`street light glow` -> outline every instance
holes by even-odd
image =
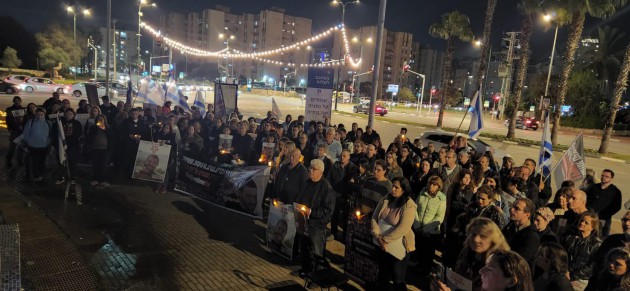
[[[71,6],[69,6],[66,8],[68,12],[73,13],[74,12],[74,8]]]
[[[482,41],[480,40],[476,40],[475,43],[475,45],[480,46],[482,45]]]
[[[352,42],[356,42],[355,43],[359,41],[358,37],[354,36],[356,37],[353,37]]]
[[[543,17],[544,20],[548,22],[552,20],[552,16],[548,14],[545,14]]]

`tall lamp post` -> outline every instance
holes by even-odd
[[[86,16],[90,15],[90,11],[87,9],[77,9],[76,10],[74,6],[67,6],[66,8],[67,12],[68,12],[73,15],[73,39],[74,47],[73,51],[74,53],[73,57],[74,67],[74,78],[76,81],[77,77],[77,54],[76,50],[77,46],[76,39],[76,25],[77,15],[82,13],[85,17]]]
[[[143,7],[157,7],[156,3],[149,3],[148,0],[139,0],[138,7],[138,23],[137,44],[137,57],[138,81],[139,83],[140,75],[140,71],[139,66],[141,62],[140,50],[141,32],[141,26],[142,20],[141,20],[143,15],[142,10]]]
[[[283,92],[283,97],[286,97],[286,89],[287,77],[292,74],[294,75],[294,78],[297,78],[297,67],[294,72],[290,72],[284,75]]]
[[[544,97],[548,96],[548,92],[553,65],[554,57],[555,50],[558,32],[559,25],[557,23],[556,25],[553,44],[551,54],[550,62],[549,66],[547,79],[546,81],[545,92]],[[554,20],[553,16],[549,14],[545,14],[547,15],[544,15],[544,20],[548,22],[550,22]]]
[[[225,40],[224,44],[226,45],[226,52],[229,52],[229,43],[230,41],[235,39],[235,36],[233,35],[228,36],[222,33],[219,34],[219,39]],[[232,60],[232,64],[230,67],[230,72],[229,77],[232,77],[233,79],[233,62]],[[229,66],[229,62],[230,61],[226,60],[226,67]],[[226,74],[227,76],[228,72],[227,67],[226,69],[225,67]]]
[[[344,2],[340,0],[333,0],[332,3],[334,5],[341,5],[342,9],[342,17],[341,22],[345,30],[345,10],[347,5],[352,4],[358,4],[361,2],[358,0],[348,1]],[[341,62],[338,67],[337,74],[337,87],[335,99],[335,106],[334,110],[337,111],[338,95],[339,95],[340,87],[340,80],[341,66]],[[342,55],[342,50],[343,44],[339,42],[339,58],[341,61]]]

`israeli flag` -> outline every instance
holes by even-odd
[[[552,160],[551,160],[553,152],[552,144],[551,139],[551,134],[549,122],[549,114],[547,111],[544,118],[544,125],[542,138],[541,143],[539,162],[540,171],[544,178],[549,176],[551,172]]]
[[[193,105],[196,106],[201,114],[202,117],[205,117],[205,113],[206,109],[204,92],[203,91],[198,89],[196,93],[195,101],[194,101]]]
[[[480,134],[484,126],[483,119],[483,104],[482,99],[480,96],[479,90],[477,90],[472,100],[471,99],[471,104],[469,110],[471,113],[471,121],[469,129],[469,137],[472,139],[476,139]]]
[[[147,103],[147,97],[149,92],[149,88],[150,84],[152,81],[150,77],[147,76],[142,79],[141,78],[139,89],[137,94],[137,98],[143,103]]]
[[[167,86],[168,88],[166,94],[166,100],[170,101],[175,105],[179,106],[181,108],[186,112],[190,113],[192,111],[191,110],[185,98],[184,99],[181,93],[180,95],[181,91],[177,88],[176,82],[172,81],[170,81]]]

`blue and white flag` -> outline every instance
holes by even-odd
[[[187,102],[187,101],[181,93],[181,89],[180,91],[177,87],[177,85],[174,81],[170,81],[167,85],[168,88],[166,94],[166,100],[171,102],[181,108],[186,112],[191,113],[191,110]]]
[[[539,169],[545,180],[549,176],[551,172],[553,148],[552,147],[550,126],[549,123],[549,113],[547,112],[544,117],[544,124],[543,133],[541,141],[540,153],[539,162]]]
[[[148,88],[148,92],[146,96],[145,103],[150,103],[148,104],[163,106],[165,102],[166,91],[163,86],[163,85],[158,82],[152,80],[149,84]]]
[[[477,90],[471,102],[469,110],[471,113],[471,121],[469,129],[469,137],[472,139],[476,139],[480,134],[484,126],[483,121],[483,101],[480,95],[480,90]]]
[[[59,114],[57,114],[56,121],[57,125],[58,137],[58,156],[59,162],[60,164],[65,166],[67,161],[66,151],[67,147],[66,142],[64,129],[62,123],[60,119]]]
[[[205,117],[206,106],[205,103],[205,92],[202,92],[204,91],[198,89],[196,93],[196,96],[193,105],[196,106],[201,114],[202,117]]]
[[[280,120],[282,114],[274,98],[272,96],[272,108],[271,113],[272,111],[272,116],[276,118],[278,120]]]
[[[140,80],[139,88],[138,91],[137,96],[138,100],[144,103],[147,97],[149,88],[149,85],[151,81],[150,77],[147,76]]]

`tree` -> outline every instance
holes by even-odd
[[[410,101],[408,102],[413,102],[417,100],[413,93],[410,89],[406,87],[402,87],[397,94],[398,101],[401,102]]]
[[[22,24],[18,22],[11,16],[0,16],[0,37],[3,41],[0,41],[0,52],[4,51],[6,47],[10,47],[16,50],[18,54],[18,56],[23,62],[21,67],[24,68],[35,69],[37,66],[37,57],[38,45],[35,39],[34,34],[26,30]]]
[[[623,56],[624,50],[622,43],[626,41],[625,37],[625,33],[621,32],[616,28],[607,26],[597,28],[597,33],[592,36],[598,40],[597,45],[591,45],[584,47],[586,50],[584,54],[592,61],[583,65],[578,65],[578,69],[591,69],[597,72],[597,76],[600,81],[600,91],[608,97],[612,90],[612,80],[616,79]]]
[[[573,118],[579,122],[583,121],[588,118],[599,115],[599,105],[602,100],[601,95],[598,89],[599,83],[593,71],[589,70],[579,70],[572,73],[569,81],[567,102],[573,106],[575,114]]]
[[[2,58],[1,60],[0,58],[0,65],[7,68],[18,68],[22,63],[22,61],[18,58],[16,50],[10,47],[7,47],[4,51]]]
[[[532,31],[533,16],[540,12],[539,0],[521,0],[519,6],[520,10],[524,15],[521,28],[520,39],[520,51],[517,70],[514,94],[514,98],[511,99],[511,105],[513,109],[511,112],[509,125],[507,134],[507,138],[514,138],[515,134],[516,122],[518,110],[521,106],[523,91],[524,88],[531,51],[530,50],[530,42]]]
[[[607,117],[605,121],[605,126],[603,135],[601,141],[600,147],[598,151],[600,153],[607,153],[609,143],[613,128],[616,115],[620,107],[620,103],[623,92],[627,90],[628,76],[630,72],[630,44],[626,48],[625,54],[621,68],[620,72],[615,83],[615,87],[613,93],[613,98],[610,104],[610,108],[608,112]]]
[[[444,110],[446,103],[446,96],[445,92],[449,92],[451,72],[455,41],[457,39],[464,41],[470,41],[474,38],[470,25],[470,18],[458,11],[454,11],[443,15],[441,23],[432,23],[429,29],[431,36],[446,40],[447,44],[446,53],[444,59],[440,93],[440,110],[437,125],[438,129],[442,127]]]
[[[604,18],[614,13],[617,7],[624,5],[629,1],[625,0],[560,0],[563,9],[567,11],[569,15],[571,15],[569,23],[569,33],[566,44],[565,53],[563,56],[563,65],[560,77],[559,86],[559,92],[555,104],[555,109],[553,112],[553,125],[551,133],[551,139],[554,146],[557,144],[557,136],[560,124],[561,107],[564,103],[568,89],[568,80],[575,64],[574,60],[575,54],[581,38],[585,22],[586,14],[595,17]]]
[[[484,23],[483,33],[483,37],[481,45],[481,57],[479,61],[480,62],[477,74],[477,81],[476,88],[479,88],[483,81],[486,76],[484,76],[487,68],[488,56],[490,44],[490,39],[493,17],[497,1],[498,0],[488,0]]]
[[[84,45],[74,45],[73,32],[72,28],[64,27],[57,23],[51,23],[43,33],[36,33],[36,39],[40,46],[40,49],[38,53],[42,67],[48,70],[55,66],[60,62],[64,63],[64,67],[71,63],[72,59],[76,52],[77,58],[85,56],[87,50]],[[77,30],[77,39],[84,39],[84,37]]]

